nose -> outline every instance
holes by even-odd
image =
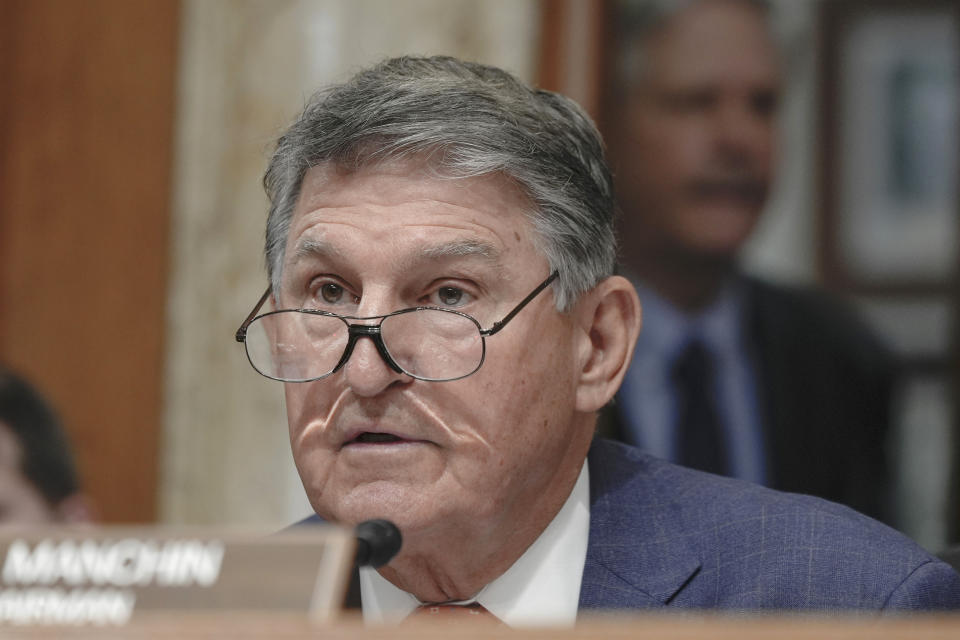
[[[379,340],[379,335],[360,332],[359,334],[351,337],[355,341],[349,357],[342,370],[346,385],[357,395],[363,397],[374,397],[394,385],[407,383],[413,380],[410,376],[396,369],[388,363],[386,355],[380,351],[382,344]]]
[[[756,112],[746,100],[725,102],[716,114],[715,130],[718,152],[727,160],[752,166],[766,162],[772,146],[774,124],[772,118]]]

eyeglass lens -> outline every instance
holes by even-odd
[[[246,344],[249,361],[260,373],[275,379],[294,382],[321,378],[333,372],[342,357],[350,339],[347,321],[337,317],[293,310],[265,314],[257,319],[247,329]],[[381,337],[388,352],[398,366],[408,374],[428,380],[448,380],[468,375],[478,368],[483,359],[484,347],[479,326],[469,317],[444,310],[422,309],[386,316],[380,323]]]

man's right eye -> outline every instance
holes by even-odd
[[[328,303],[336,303],[340,301],[344,293],[344,288],[334,283],[327,283],[322,285],[319,291],[321,298]]]
[[[700,88],[672,92],[667,94],[664,98],[664,102],[669,110],[677,114],[692,114],[701,113],[709,110],[716,106],[718,97],[715,92],[708,89],[698,89]]]

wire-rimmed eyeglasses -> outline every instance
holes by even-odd
[[[406,308],[388,314],[366,317],[346,316],[327,311],[307,308],[277,310],[257,315],[272,291],[269,287],[237,331],[236,340],[244,343],[249,362],[257,372],[268,378],[285,382],[308,382],[322,379],[338,371],[347,363],[358,340],[365,336],[373,340],[379,354],[394,371],[425,381],[452,381],[472,375],[482,366],[485,358],[485,339],[497,333],[559,276],[555,270],[500,320],[485,329],[472,316],[456,310],[430,306]]]

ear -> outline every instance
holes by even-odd
[[[576,409],[582,412],[595,412],[604,406],[615,394],[631,361],[633,350],[641,327],[641,307],[634,286],[622,276],[611,276],[604,280],[578,301],[575,311],[581,330],[581,340],[578,346],[580,367],[576,396]]]

